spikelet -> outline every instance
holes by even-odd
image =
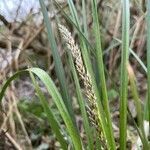
[[[75,42],[71,34],[65,26],[59,24],[59,30],[62,36],[66,43],[69,50],[71,50],[71,52],[75,61],[76,68],[78,72],[78,73],[82,80],[84,84],[85,88],[85,93],[89,103],[89,106],[87,106],[87,110],[89,117],[90,120],[92,125],[95,126],[95,127],[99,134],[99,137],[104,148],[105,146],[106,148],[106,141],[105,141],[103,136],[102,131],[100,128],[99,119],[97,113],[96,97],[94,93],[94,92],[90,75],[89,75],[84,66],[84,65],[81,54],[80,50],[77,44],[75,44]]]

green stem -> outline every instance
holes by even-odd
[[[104,108],[106,116],[107,122],[107,132],[110,134],[107,134],[107,137],[110,150],[111,149],[116,149],[115,142],[113,134],[112,124],[111,119],[109,106],[108,99],[105,77],[104,69],[103,54],[101,44],[101,38],[100,27],[98,18],[97,7],[97,1],[95,0],[93,0],[93,16],[94,26],[96,41],[96,54],[97,60],[96,58],[98,65],[98,69],[100,78],[100,82],[102,93]]]
[[[71,69],[74,81],[76,89],[76,90],[78,101],[80,108],[83,119],[83,126],[84,126],[87,137],[88,144],[87,144],[90,150],[94,149],[93,144],[93,138],[92,140],[93,136],[91,135],[91,131],[88,118],[87,113],[85,107],[85,103],[82,95],[80,86],[79,82],[79,78],[78,78],[76,70],[74,64],[72,57],[71,52],[68,52],[69,60],[69,62]]]
[[[120,146],[121,150],[126,150],[126,146],[127,126],[127,87],[128,83],[127,70],[128,59],[129,43],[129,27],[130,21],[129,4],[129,0],[123,0],[123,9],[122,32],[122,46],[121,63],[121,83],[120,100]]]

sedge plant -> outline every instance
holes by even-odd
[[[119,97],[120,109],[119,113],[120,118],[119,129],[119,142],[116,142],[113,128],[114,124],[111,118],[111,112],[108,95],[109,90],[107,86],[106,65],[103,57],[105,54],[103,50],[102,43],[101,27],[99,15],[97,7],[97,0],[93,0],[90,2],[92,15],[92,32],[88,31],[86,5],[85,0],[82,0],[83,25],[81,25],[77,10],[73,0],[67,0],[67,4],[70,14],[68,15],[62,8],[57,1],[54,0],[53,3],[67,22],[74,27],[77,32],[79,41],[75,41],[73,34],[69,31],[69,27],[63,24],[60,19],[57,18],[58,28],[60,37],[67,47],[68,61],[70,65],[70,71],[74,80],[75,92],[77,100],[83,121],[83,125],[85,133],[85,140],[81,137],[76,121],[76,115],[73,108],[71,95],[69,95],[68,89],[66,82],[65,73],[62,61],[58,49],[57,44],[49,17],[43,0],[39,0],[44,18],[45,25],[48,35],[48,39],[51,49],[55,65],[55,70],[59,83],[60,91],[56,86],[51,77],[43,70],[39,68],[31,68],[16,72],[13,76],[8,79],[1,89],[0,96],[0,102],[5,94],[5,92],[11,81],[12,81],[22,74],[30,75],[38,97],[45,112],[48,121],[52,130],[60,144],[62,149],[67,150],[69,146],[71,149],[80,150],[86,149],[88,150],[101,149],[116,150],[118,145],[121,150],[127,149],[127,115],[131,114],[127,108],[128,100],[128,88],[129,86],[134,101],[137,113],[138,123],[131,117],[135,125],[140,138],[143,145],[143,149],[148,150],[150,146],[148,139],[145,134],[143,123],[144,121],[143,105],[139,97],[135,74],[129,62],[129,58],[130,52],[140,64],[148,75],[148,106],[150,105],[150,64],[149,59],[150,51],[149,53],[150,45],[150,30],[148,27],[147,44],[147,69],[142,61],[129,46],[130,36],[130,7],[129,0],[122,0],[122,37],[116,45],[110,46],[111,48],[116,46],[121,45],[120,79],[120,83],[118,93]],[[63,123],[67,129],[63,130],[61,124],[53,112],[41,90],[36,79],[38,77],[43,82],[48,92],[51,96],[64,123]],[[96,78],[92,63],[91,56],[95,58],[98,81]],[[91,44],[89,36],[91,33],[94,39],[95,45]],[[147,14],[150,14],[150,1],[148,0]],[[147,15],[147,25],[150,26],[150,19]],[[150,107],[147,107],[148,115],[150,111]],[[81,82],[83,83],[83,87],[81,86]],[[82,94],[81,90],[85,91]]]

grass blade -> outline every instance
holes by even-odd
[[[73,112],[71,101],[68,94],[67,86],[65,80],[64,72],[60,56],[59,55],[55,39],[53,34],[51,25],[49,19],[47,11],[45,6],[43,0],[39,0],[40,2],[41,7],[44,18],[45,23],[47,30],[48,34],[48,38],[52,52],[53,57],[54,59],[55,65],[55,69],[58,79],[59,80],[62,93],[62,96],[65,104],[67,108],[73,119],[74,120],[75,120],[74,117],[75,119]]]
[[[61,128],[58,122],[57,123],[57,119],[55,119],[55,117],[52,112],[50,108],[49,107],[48,101],[47,101],[42,92],[40,89],[40,88],[37,83],[34,76],[33,75],[31,71],[30,74],[30,75],[32,79],[34,86],[37,92],[37,94],[42,105],[47,116],[47,118],[51,127],[53,131],[56,135],[56,137],[60,143],[63,149],[67,149],[68,145],[67,147],[67,142],[65,141],[63,136],[61,132],[60,133],[61,129]]]
[[[72,57],[71,53],[68,51],[69,59],[69,63],[71,67],[71,69],[73,76],[74,81],[76,89],[76,90],[78,101],[80,108],[83,119],[83,123],[87,137],[88,144],[89,150],[90,150],[94,149],[93,144],[93,139],[92,141],[93,136],[91,136],[91,131],[88,118],[87,115],[87,113],[85,107],[85,103],[82,95],[80,86],[79,81],[76,70],[75,69],[74,63]]]
[[[122,23],[122,44],[121,61],[121,78],[120,83],[121,81],[120,99],[120,148],[123,150],[127,149],[126,148],[127,126],[127,87],[128,83],[127,70],[129,47],[129,29],[130,21],[129,4],[129,0],[123,0],[122,3],[123,10]]]
[[[52,97],[62,117],[67,127],[67,129],[71,137],[73,143],[76,150],[78,150],[82,149],[82,146],[79,134],[77,130],[75,125],[74,125],[72,121],[71,116],[69,116],[69,114],[64,103],[63,102],[62,98],[53,82],[46,72],[41,69],[37,68],[30,68],[32,69],[28,69],[32,72],[37,75],[44,84],[46,87],[49,93]]]
[[[102,88],[101,89],[102,91],[103,103],[106,116],[108,125],[106,129],[109,130],[106,132],[110,134],[107,134],[107,138],[109,146],[112,149],[116,149],[115,146],[115,142],[113,132],[111,120],[110,111],[109,107],[107,91],[105,77],[104,69],[103,54],[101,44],[101,40],[100,27],[98,18],[97,7],[97,0],[93,0],[92,3],[93,17],[94,27],[95,35],[94,33],[96,40],[96,58],[98,66],[98,70],[100,79],[100,84]]]
[[[82,144],[78,131],[76,127],[73,123],[70,115],[69,114],[65,105],[60,94],[57,89],[52,80],[44,70],[37,68],[32,68],[25,70],[16,72],[16,73],[7,80],[2,89],[0,93],[0,103],[2,99],[6,90],[10,83],[12,81],[20,75],[25,73],[29,73],[31,72],[35,74],[44,84],[46,87],[48,91],[51,95],[62,117],[66,125],[68,132],[70,135],[75,149],[78,150],[82,150]],[[48,107],[45,105],[44,103],[44,107]],[[47,111],[47,108],[46,109]]]
[[[14,80],[22,74],[29,72],[27,70],[23,70],[21,71],[16,72],[13,76],[12,76],[8,79],[7,80],[5,84],[3,86],[0,93],[0,102],[1,102],[3,97],[4,97],[5,92],[10,83],[10,82]]]

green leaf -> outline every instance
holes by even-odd
[[[127,149],[126,148],[126,144],[127,130],[127,94],[128,96],[127,91],[128,79],[127,72],[127,68],[129,53],[129,37],[130,13],[129,4],[129,0],[123,0],[122,3],[123,12],[122,13],[122,44],[121,61],[121,77],[120,81],[121,85],[120,90],[120,148],[123,150]]]
[[[39,0],[41,7],[41,8],[44,18],[45,25],[47,29],[48,39],[51,49],[53,58],[54,58],[55,68],[56,74],[58,78],[60,85],[62,96],[65,104],[67,108],[67,109],[72,117],[71,117],[74,121],[75,124],[75,119],[72,107],[71,100],[69,96],[67,86],[65,81],[66,81],[64,73],[64,71],[60,56],[58,50],[54,35],[52,31],[52,27],[48,16],[48,12],[47,11],[43,0]]]
[[[100,81],[99,85],[101,85],[102,96],[104,109],[106,115],[107,123],[107,129],[105,126],[106,137],[108,141],[109,148],[113,149],[117,149],[115,147],[115,142],[113,133],[111,117],[110,112],[108,97],[106,84],[105,73],[103,58],[103,55],[101,43],[101,38],[100,27],[98,18],[97,5],[97,0],[93,0],[92,3],[93,22],[94,33],[95,37],[96,45],[96,57],[98,68],[98,70]]]
[[[82,146],[79,134],[77,130],[75,125],[73,123],[70,115],[69,114],[65,105],[60,94],[57,89],[52,80],[45,71],[42,70],[38,68],[32,68],[28,70],[30,71],[37,75],[44,84],[46,87],[49,93],[52,97],[65,123],[67,127],[67,129],[71,137],[73,143],[76,150],[78,150],[82,149]],[[45,104],[44,102],[45,107],[49,107]]]
[[[17,72],[7,80],[2,89],[0,93],[0,101],[1,101],[4,95],[6,90],[10,83],[12,81],[20,75],[22,74],[31,72],[38,76],[42,82],[43,82],[47,89],[49,93],[52,97],[66,125],[68,133],[69,133],[73,143],[76,150],[82,150],[82,145],[80,137],[76,127],[73,123],[70,115],[69,114],[65,105],[60,94],[57,89],[52,80],[48,75],[46,72],[41,69],[37,68],[30,68],[30,69],[19,71]],[[48,119],[51,126],[52,128],[53,126],[53,131],[54,131],[62,146],[65,147],[66,143],[59,130],[60,130],[59,126],[53,115],[53,114],[48,105],[48,103],[41,92],[38,87],[34,82],[35,87],[38,92],[41,102],[46,114],[47,114]]]

